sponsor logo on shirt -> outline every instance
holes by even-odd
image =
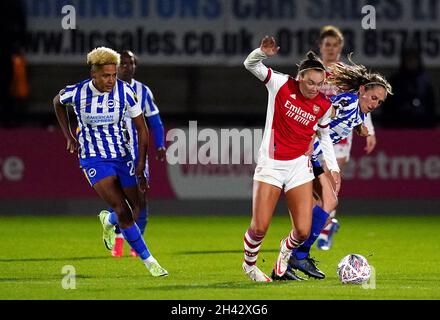
[[[316,120],[316,116],[310,113],[305,111],[300,107],[294,105],[291,101],[287,100],[284,106],[287,110],[286,112],[286,116],[304,125],[304,126],[308,126],[311,122],[315,122]]]
[[[115,119],[114,114],[86,114],[85,117],[84,121],[88,124],[101,125],[115,123]]]
[[[114,100],[109,99],[107,102],[107,106],[109,109],[114,108],[115,104]]]

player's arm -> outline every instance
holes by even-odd
[[[271,70],[265,66],[262,62],[263,60],[268,58],[277,54],[279,49],[273,37],[266,36],[262,39],[260,47],[252,51],[245,60],[244,63],[245,68],[258,78],[260,80],[266,82],[265,80],[270,76]]]
[[[142,113],[138,114],[140,115],[135,116],[132,120],[136,128],[137,133],[138,137],[138,160],[136,168],[136,174],[139,183],[139,187],[142,192],[145,192],[147,187],[146,176],[145,178],[144,171],[146,162],[146,158],[148,149],[148,140],[149,136],[148,129],[146,125],[144,117]]]
[[[147,189],[147,182],[145,177],[144,172],[146,161],[148,148],[149,134],[145,121],[141,106],[132,88],[127,85],[126,97],[128,113],[136,129],[138,137],[138,156],[137,163],[135,171],[138,182],[139,188],[141,192],[145,192]]]
[[[53,100],[54,110],[64,136],[65,136],[67,143],[66,148],[70,153],[74,153],[78,150],[78,146],[77,141],[71,131],[69,119],[67,107],[61,103],[60,94],[57,94]]]
[[[365,119],[364,122],[368,130],[369,136],[366,137],[366,145],[364,149],[368,155],[369,154],[374,150],[374,149],[377,143],[374,127],[372,120],[372,117],[370,112],[369,114],[367,114]]]
[[[165,142],[164,127],[159,113],[156,114],[146,118],[152,131],[157,154],[156,159],[161,160],[159,161],[164,161],[166,157],[166,151]]]
[[[331,173],[336,185],[336,194],[338,194],[341,184],[340,170],[335,153],[332,140],[330,136],[330,132],[329,125],[331,116],[333,111],[333,107],[330,107],[324,116],[319,120],[318,127],[318,135],[323,153],[324,160],[328,169]]]
[[[149,88],[144,85],[145,93],[141,102],[141,107],[144,111],[144,115],[148,122],[150,128],[153,134],[153,138],[156,149],[156,159],[163,162],[166,158],[166,153],[165,138],[164,127],[160,116],[158,107],[157,106],[152,92]]]

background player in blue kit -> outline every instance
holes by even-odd
[[[335,64],[332,69],[332,73],[327,80],[331,84],[335,85],[342,93],[331,98],[333,111],[332,118],[329,124],[329,133],[333,146],[345,138],[353,131],[364,137],[368,136],[368,130],[364,123],[367,114],[379,107],[384,101],[388,94],[392,94],[392,88],[386,79],[377,73],[371,73],[363,66],[352,63],[352,65]],[[289,267],[299,270],[312,277],[320,279],[324,278],[325,274],[317,268],[314,261],[309,254],[311,248],[325,224],[329,222],[329,213],[337,208],[337,200],[335,186],[332,182],[332,176],[326,169],[325,176],[323,176],[324,170],[320,163],[318,158],[323,155],[327,169],[333,168],[330,164],[333,160],[325,150],[333,151],[332,146],[325,146],[321,140],[316,138],[312,158],[312,162],[316,179],[319,183],[314,183],[314,193],[323,201],[314,207],[311,231],[309,238],[300,246],[293,250],[289,262]],[[322,193],[334,194],[336,200],[330,203],[323,200]]]
[[[106,246],[110,251],[114,247],[115,225],[118,224],[124,237],[140,257],[153,276],[165,276],[169,273],[160,266],[156,259],[152,256],[137,225],[133,220],[133,216],[138,216],[140,206],[139,191],[145,192],[147,183],[144,172],[148,142],[148,130],[134,91],[128,84],[121,80],[117,79],[117,68],[120,62],[120,55],[109,48],[102,47],[92,50],[87,56],[87,62],[91,69],[91,78],[65,88],[53,100],[57,118],[67,142],[67,150],[72,153],[78,150],[80,165],[90,184],[104,201],[115,211],[111,213],[102,211],[99,216],[103,227],[103,239]],[[138,133],[138,159],[135,165],[127,144],[127,139],[123,125],[123,119],[126,112],[131,116]],[[72,106],[77,117],[78,125],[77,141],[72,133],[68,119],[67,106]]]
[[[118,78],[128,83],[135,92],[143,114],[147,120],[150,129],[153,134],[154,142],[156,149],[157,159],[163,162],[166,157],[166,152],[164,134],[164,129],[157,105],[155,103],[153,94],[149,87],[133,78],[136,70],[138,59],[131,51],[126,50],[121,53],[121,63],[118,72]],[[139,194],[140,202],[139,217],[134,217],[139,228],[143,235],[148,221],[149,210],[148,203],[148,185],[146,192]],[[130,149],[132,156],[136,164],[138,157],[138,137],[135,124],[127,113],[124,118],[126,128],[129,134]],[[123,248],[124,238],[118,227],[116,227],[116,233],[115,244],[112,250],[112,256],[119,257],[123,255]],[[147,178],[147,184],[149,179],[148,158],[145,163],[145,168],[144,172]],[[132,248],[130,255],[135,256],[138,255]]]

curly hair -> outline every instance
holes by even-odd
[[[386,91],[386,93],[392,95],[392,88],[389,82],[385,78],[384,76],[376,72],[371,72],[364,66],[360,64],[356,64],[352,59],[352,52],[348,57],[350,65],[338,63],[330,67],[331,75],[327,78],[327,82],[337,87],[342,92],[357,92],[360,86],[365,86],[366,90],[378,86],[382,86]]]
[[[87,54],[87,64],[92,67],[93,66],[101,66],[111,64],[113,64],[117,66],[120,64],[120,54],[119,54],[115,51],[109,48],[105,47],[99,47],[92,50],[92,51]]]

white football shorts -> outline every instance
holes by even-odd
[[[258,160],[253,179],[259,181],[267,183],[283,189],[284,186],[284,193],[293,188],[311,181],[315,178],[313,172],[311,163],[309,157],[304,155],[292,160],[284,161],[271,159],[267,158]]]

